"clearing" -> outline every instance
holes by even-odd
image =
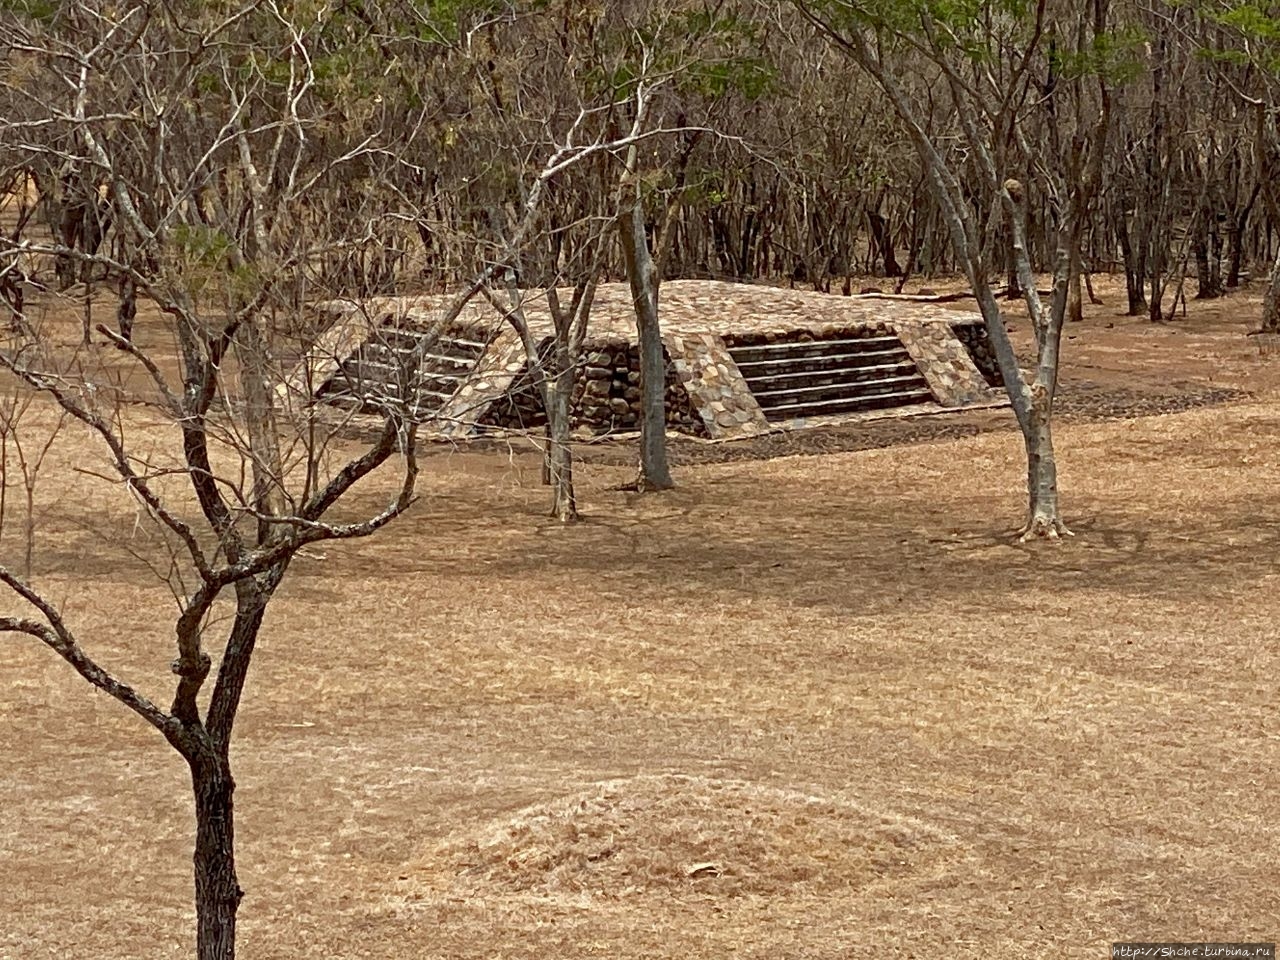
[[[1068,335],[1058,438],[1065,509],[1078,537],[1058,547],[1010,543],[1024,506],[1022,445],[1006,410],[848,426],[718,445],[676,442],[679,490],[645,498],[614,489],[631,475],[629,446],[584,446],[579,495],[588,521],[566,529],[545,518],[537,459],[518,443],[432,448],[424,458],[420,505],[376,539],[307,552],[268,615],[235,744],[243,957],[261,958],[892,957],[1104,957],[1112,940],[1272,940],[1280,911],[1280,724],[1275,717],[1280,527],[1280,360],[1243,335],[1258,308],[1250,293],[1192,307],[1189,320],[1162,327],[1118,316],[1115,284]],[[191,807],[183,763],[158,736],[28,637],[0,642],[0,958],[178,958],[192,954]],[[95,468],[99,454],[71,433],[53,450],[37,568],[94,654],[168,703],[173,599],[131,551],[142,546],[129,503],[71,465]]]

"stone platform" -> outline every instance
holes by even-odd
[[[716,281],[668,281],[661,286],[659,311],[668,368],[667,405],[669,428],[719,441],[851,416],[910,414],[1005,402],[980,315],[921,302],[849,297]],[[330,302],[320,305],[329,325],[281,390],[284,402],[310,402],[316,397],[369,407],[404,398],[429,431],[459,437],[487,428],[529,429],[545,421],[521,340],[487,301],[475,299],[448,326],[440,323],[450,301],[444,296],[372,298],[361,302]],[[599,286],[584,344],[582,367],[571,413],[576,425],[598,433],[635,429],[639,407],[639,373],[631,295],[626,283]],[[529,292],[522,307],[536,342],[547,344],[554,329],[542,292]],[[399,370],[410,354],[415,357],[409,383]]]

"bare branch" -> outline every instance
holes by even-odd
[[[51,375],[29,369],[17,363],[6,353],[0,350],[0,366],[9,370],[34,388],[51,396],[63,410],[87,426],[101,438],[111,454],[113,466],[127,486],[138,496],[152,514],[177,535],[184,544],[195,566],[202,576],[210,575],[210,567],[198,540],[189,525],[169,511],[144,477],[135,470],[122,441],[107,421],[75,399],[65,385]]]
[[[55,607],[36,592],[31,586],[4,567],[0,567],[0,580],[39,611],[46,622],[9,616],[0,617],[0,632],[19,632],[38,638],[61,656],[86,680],[132,710],[157,729],[168,733],[174,719],[127,684],[113,676],[99,665],[82,650]]]

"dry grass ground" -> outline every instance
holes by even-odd
[[[643,498],[613,490],[629,469],[593,463],[579,479],[588,522],[566,529],[544,520],[536,461],[526,454],[436,449],[426,458],[420,506],[376,540],[319,550],[300,560],[269,616],[235,746],[244,956],[251,958],[815,957],[1100,957],[1118,939],[1275,939],[1280,908],[1280,725],[1275,716],[1280,527],[1280,357],[1264,356],[1242,334],[1256,300],[1241,295],[1162,329],[1118,319],[1109,297],[1068,343],[1067,390],[1233,387],[1254,392],[1250,400],[1135,420],[1068,419],[1060,429],[1063,491],[1076,539],[1054,548],[1010,544],[1022,510],[1020,443],[1005,414],[983,415],[977,435],[854,452],[685,466],[676,492]],[[191,955],[190,803],[182,765],[161,739],[25,637],[0,639],[0,958],[171,958]],[[94,653],[167,703],[172,600],[135,558],[134,515],[89,477],[60,469],[45,487],[41,573]],[[96,456],[70,436],[53,453],[62,468]]]

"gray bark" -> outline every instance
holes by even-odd
[[[640,463],[636,486],[640,491],[669,489],[674,486],[667,457],[665,395],[666,374],[657,303],[657,280],[647,241],[642,207],[638,195],[622,218],[620,233],[636,318],[640,354],[642,406]]]
[[[558,336],[555,351],[556,370],[554,377],[545,379],[543,393],[548,423],[548,449],[546,461],[549,482],[552,488],[552,502],[551,515],[562,522],[571,522],[578,519],[573,473],[573,454],[570,442],[570,404],[574,381],[573,363],[566,345]]]
[[[1071,322],[1081,322],[1083,318],[1083,276],[1081,258],[1077,252],[1072,257],[1069,281],[1067,305],[1067,320]]]
[[[269,346],[255,316],[239,328],[238,356],[248,432],[248,442],[253,480],[252,507],[264,516],[279,516],[288,512],[283,492],[283,461],[279,446],[274,407],[274,394],[271,381]],[[274,528],[264,519],[259,520],[259,540],[263,543],[282,530],[278,527]]]
[[[1028,519],[1022,533],[1023,540],[1040,539],[1055,539],[1070,533],[1061,519],[1058,494],[1056,462],[1052,433],[1049,403],[1033,402],[1030,429],[1024,432],[1028,466]]]
[[[1054,294],[1048,312],[1039,296],[1027,249],[1021,185],[1015,180],[1002,178],[989,147],[963,110],[959,114],[968,139],[1004,205],[1011,236],[1010,252],[1035,333],[1038,349],[1036,371],[1030,383],[1023,377],[987,277],[979,231],[968,210],[964,193],[955,175],[925,131],[905,94],[860,35],[843,38],[827,27],[827,34],[843,41],[843,48],[878,82],[910,134],[929,173],[929,181],[942,212],[958,261],[963,265],[979,303],[1003,379],[1027,447],[1030,512],[1022,537],[1055,539],[1069,533],[1059,514],[1056,469],[1050,426],[1053,396],[1057,383],[1060,342],[1073,259],[1078,257],[1081,218],[1100,175],[1100,145],[1095,145],[1084,192],[1073,198],[1066,225],[1060,225]],[[947,74],[957,104],[964,102],[965,94],[955,77]],[[1098,133],[1104,133],[1107,113],[1104,109]],[[810,14],[810,19],[822,27],[824,22]]]

